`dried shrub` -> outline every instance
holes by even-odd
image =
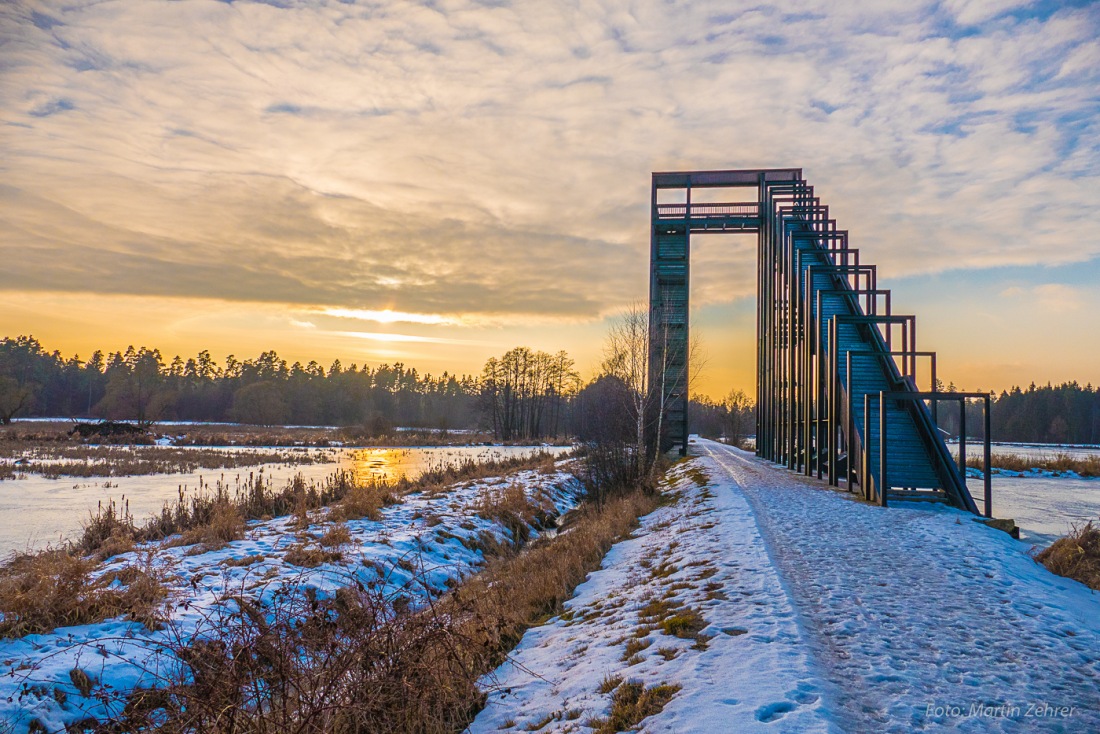
[[[377,587],[357,581],[326,598],[308,588],[276,593],[264,608],[248,598],[239,598],[200,635],[200,641],[174,651],[185,664],[178,679],[161,692],[136,692],[117,728],[135,731],[156,722],[161,731],[248,731],[351,732],[358,731],[451,732],[464,730],[485,701],[479,681],[498,666],[529,626],[555,610],[601,561],[608,549],[637,526],[637,518],[657,507],[655,497],[638,493],[578,512],[576,521],[555,538],[534,543],[524,553],[508,552],[490,562],[485,570],[424,607],[409,608],[408,597],[398,592],[388,597]],[[327,551],[298,545],[285,555],[287,561],[310,566]],[[659,692],[647,694],[633,704],[636,710],[648,710],[660,699]]]
[[[540,514],[545,512],[529,499],[522,484],[511,483],[503,488],[490,487],[486,489],[478,503],[476,513],[484,519],[497,522],[506,528],[515,544],[525,543],[529,538],[531,525],[540,525]]]
[[[154,725],[163,732],[227,731],[370,732],[460,732],[481,706],[484,695],[477,687],[478,671],[484,670],[483,654],[465,640],[455,620],[431,608],[411,612],[376,588],[352,585],[326,598],[309,590],[279,596],[276,604],[263,608],[247,597],[234,597],[221,613],[211,617],[196,643],[176,646],[170,651],[184,663],[184,670],[161,691],[136,691],[123,715],[111,724],[118,730],[143,730]]]
[[[92,556],[96,561],[104,561],[115,556],[130,552],[135,549],[135,544],[132,532],[118,531],[101,543],[98,549]]]
[[[243,537],[245,528],[245,523],[238,506],[227,498],[221,498],[212,505],[206,522],[185,532],[175,544],[182,545],[193,545],[200,544],[204,550],[215,550]]]
[[[342,523],[338,523],[331,526],[318,540],[319,545],[325,548],[337,548],[351,542],[351,536],[348,527]]]
[[[91,559],[75,555],[66,550],[51,550],[45,552],[16,558],[7,564],[0,575],[0,636],[11,637],[48,632],[59,627],[93,623],[125,614],[150,627],[155,626],[163,613],[162,603],[166,595],[164,573],[154,566],[151,553],[119,570],[97,577],[93,573],[96,563]],[[116,580],[120,584],[111,588]]]
[[[131,546],[137,533],[133,517],[129,510],[129,504],[124,495],[120,503],[112,499],[105,505],[100,500],[96,513],[90,515],[83,525],[81,540],[76,545],[76,550],[84,554],[97,553],[103,558],[113,555],[109,549],[103,549],[108,543],[116,547],[128,540]]]
[[[1035,558],[1053,573],[1079,581],[1093,589],[1100,590],[1100,529],[1090,521],[1082,525],[1074,525],[1072,533],[1055,541],[1052,545],[1038,553]]]

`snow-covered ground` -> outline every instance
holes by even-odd
[[[330,590],[356,582],[381,584],[384,589],[416,599],[446,588],[448,581],[469,573],[484,561],[477,539],[485,532],[498,541],[507,540],[511,532],[499,523],[477,516],[478,507],[488,491],[514,483],[522,485],[529,496],[559,516],[577,504],[583,491],[571,475],[562,470],[548,475],[526,470],[501,479],[471,481],[437,494],[412,493],[402,503],[383,508],[381,521],[353,520],[346,523],[352,540],[341,548],[343,559],[307,570],[287,563],[284,557],[291,544],[303,542],[303,533],[290,526],[290,517],[250,525],[245,538],[217,551],[188,555],[189,546],[157,550],[155,563],[171,575],[172,622],[164,631],[150,632],[139,624],[118,619],[0,642],[0,731],[25,732],[31,720],[38,720],[50,732],[62,732],[67,724],[120,711],[123,701],[110,704],[111,712],[100,699],[107,694],[157,684],[157,671],[172,663],[157,654],[158,642],[189,639],[211,621],[212,611],[224,595],[245,592],[266,598],[285,586]],[[96,683],[89,697],[81,695],[69,673],[79,667]],[[100,572],[107,573],[135,560],[134,553],[113,558]],[[332,524],[320,521],[307,530],[315,540]],[[253,562],[240,566],[226,565],[227,561],[254,558]]]
[[[522,731],[552,718],[540,731],[586,731],[585,721],[607,715],[612,693],[598,691],[605,678],[635,679],[647,685],[668,684],[682,687],[660,714],[645,720],[644,730],[680,732],[828,731],[829,713],[822,700],[822,685],[811,669],[806,642],[795,621],[795,611],[772,564],[744,496],[711,459],[696,459],[673,470],[666,490],[678,499],[646,517],[632,538],[615,546],[567,605],[566,613],[527,633],[509,660],[486,683],[498,691],[472,725],[473,732]],[[655,601],[666,601],[672,608],[696,608],[705,621],[703,645],[653,629],[653,618],[646,615]],[[647,644],[634,658],[626,652],[629,643]]]
[[[753,511],[772,558],[792,597],[815,669],[825,681],[832,722],[841,731],[909,732],[914,731],[1100,732],[1100,595],[1079,583],[1053,575],[1029,557],[1027,544],[975,522],[969,514],[945,507],[901,504],[885,509],[856,501],[843,490],[833,490],[723,445],[700,440],[698,447],[721,465],[736,482]]]
[[[706,489],[686,487],[683,474],[675,483],[683,491],[679,502],[648,517],[634,538],[616,546],[568,605],[568,613],[528,632],[492,685],[503,687],[475,722],[474,731],[519,730],[546,722],[540,731],[586,731],[585,720],[606,715],[611,697],[596,690],[607,675],[682,686],[662,712],[643,721],[641,731],[911,732],[916,731],[1005,732],[1100,732],[1100,594],[1048,572],[1028,556],[1028,545],[976,522],[971,515],[945,507],[908,504],[879,508],[721,444],[699,440],[694,446],[704,455],[692,462],[707,475]],[[633,664],[622,659],[646,602],[674,591],[674,601],[701,609],[711,638],[704,651],[653,630],[643,640],[653,641]],[[660,579],[651,569],[664,562],[678,570]],[[707,599],[705,582],[717,583],[720,597]],[[668,661],[658,650],[667,645],[678,653]],[[701,568],[718,570],[702,584]]]
[[[615,680],[680,686],[663,710],[640,723],[648,732],[1100,732],[1100,594],[1048,572],[1028,555],[1029,546],[948,507],[901,503],[883,509],[721,444],[700,440],[692,445],[703,455],[679,465],[669,477],[670,503],[645,518],[633,536],[614,547],[558,617],[528,631],[507,663],[484,681],[492,696],[472,731],[587,731],[589,721],[608,715]],[[178,577],[173,594],[189,608],[178,608],[173,629],[192,635],[220,594],[255,585],[259,593],[273,593],[280,583],[308,583],[324,589],[347,583],[351,574],[376,576],[379,567],[391,570],[386,582],[397,590],[414,578],[398,561],[419,557],[436,589],[480,563],[480,555],[460,542],[484,530],[503,538],[504,528],[476,516],[473,507],[487,488],[481,481],[435,497],[415,495],[385,511],[382,522],[349,522],[354,541],[344,549],[344,562],[307,571],[288,565],[281,557],[296,535],[284,519],[251,526],[248,538],[217,552],[188,557],[183,549],[162,550],[160,558]],[[131,687],[141,682],[159,634],[116,620],[0,643],[0,722],[11,721],[19,732],[36,716],[51,728],[103,711],[76,691],[68,673],[79,666],[103,685]],[[525,473],[521,479],[530,492],[541,484],[558,513],[576,504],[579,491],[566,476]],[[695,611],[701,626],[679,638],[663,621],[690,618]],[[240,569],[221,562],[261,554],[265,559]]]

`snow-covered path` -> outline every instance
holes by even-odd
[[[828,702],[822,698],[820,682],[812,670],[792,605],[769,558],[749,507],[737,487],[714,461],[700,457],[671,470],[665,492],[672,502],[643,518],[639,530],[611,549],[597,570],[576,591],[562,615],[528,631],[510,657],[486,683],[491,692],[488,704],[470,727],[473,734],[507,731],[573,732],[590,731],[594,720],[608,715],[616,682],[634,680],[651,687],[664,684],[681,687],[660,713],[642,720],[643,732],[702,732],[820,734],[831,731]],[[701,616],[698,636],[676,636],[661,627],[661,618],[694,608]]]
[[[885,509],[869,505],[727,446],[700,440],[696,447],[719,463],[741,487],[796,610],[808,651],[824,684],[834,726],[845,732],[894,732],[954,730],[969,732],[1100,732],[1100,596],[1082,585],[1050,574],[1027,555],[1027,545],[975,522],[969,514],[946,508],[900,505]]]

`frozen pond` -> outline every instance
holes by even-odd
[[[25,478],[0,481],[0,558],[14,551],[29,550],[75,536],[99,504],[124,497],[137,523],[158,512],[166,501],[175,501],[180,491],[196,492],[201,482],[211,486],[220,481],[233,490],[260,472],[278,488],[298,473],[308,481],[320,481],[339,469],[354,469],[360,476],[392,479],[404,475],[414,478],[429,467],[472,459],[479,461],[523,455],[542,450],[557,453],[568,451],[569,447],[515,446],[445,446],[416,448],[297,449],[336,456],[336,463],[292,464],[270,464],[227,470],[209,470],[186,474],[162,474],[126,477],[62,478],[52,479],[30,473]],[[247,450],[240,447],[229,447],[233,451]]]
[[[1021,539],[1036,545],[1045,546],[1068,532],[1073,524],[1100,519],[1100,478],[1088,479],[1034,477],[1005,477],[994,475],[992,482],[993,516],[1013,519],[1021,529]],[[981,479],[969,478],[967,484],[980,509],[982,508],[983,484]]]
[[[1006,443],[991,442],[991,453],[1022,456],[1036,458],[1048,458],[1060,455],[1067,455],[1074,458],[1100,457],[1100,446],[1092,445],[1048,444]],[[980,440],[968,439],[967,444],[967,456],[981,458],[983,446]],[[958,448],[957,442],[948,442],[948,447],[952,454],[957,456]]]
[[[993,516],[1013,519],[1021,530],[1021,539],[1034,545],[1045,546],[1067,533],[1074,524],[1100,520],[1100,478],[1082,478],[1030,476],[1016,477],[993,474]],[[1087,445],[991,443],[991,453],[1022,456],[1034,458],[1051,458],[1058,455],[1068,455],[1075,458],[1100,457],[1100,446]],[[969,478],[967,484],[980,509],[983,508],[983,481],[979,478]],[[978,441],[967,441],[967,456],[981,458],[982,444]],[[948,443],[949,450],[957,457],[958,443]]]

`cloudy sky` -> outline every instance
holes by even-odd
[[[478,371],[485,358],[518,344],[572,353],[587,374],[597,366],[607,319],[647,293],[649,173],[654,170],[801,167],[906,311],[918,314],[923,349],[938,349],[943,377],[970,388],[1066,380],[1100,383],[1100,5],[1087,2],[1001,2],[990,0],[741,3],[734,0],[343,1],[331,0],[3,0],[0,14],[0,334],[31,333],[66,355],[143,344],[186,355],[202,350],[247,357],[273,347],[290,360],[403,361],[426,371]],[[715,236],[693,242],[693,315],[710,357],[700,388],[716,396],[753,380],[754,239]]]

